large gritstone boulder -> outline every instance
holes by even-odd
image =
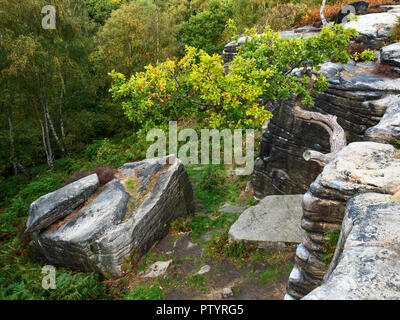
[[[325,276],[323,284],[303,298],[307,300],[379,300],[400,299],[400,200],[388,195],[368,193],[353,198],[348,202],[340,236],[335,255],[328,272]]]
[[[58,266],[62,266],[83,271],[96,271],[107,277],[118,277],[129,271],[142,255],[147,252],[154,243],[166,235],[169,223],[176,218],[192,214],[194,210],[192,186],[182,163],[173,156],[163,158],[146,160],[134,163],[127,163],[119,169],[116,178],[97,190],[95,194],[80,208],[69,214],[62,219],[34,233],[34,251],[42,258],[49,263]]]

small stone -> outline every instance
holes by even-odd
[[[222,298],[226,298],[233,297],[234,295],[234,294],[231,288],[223,288],[222,292],[221,296],[222,294]]]
[[[208,265],[204,265],[197,273],[197,274],[202,275],[208,273],[211,269],[212,268]]]
[[[169,261],[159,261],[150,266],[146,271],[143,271],[139,273],[139,276],[143,278],[155,278],[165,274],[169,266],[172,262],[172,260],[167,260]]]

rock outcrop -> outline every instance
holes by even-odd
[[[395,199],[387,195],[372,193],[368,193],[351,198],[347,205],[342,227],[341,234],[334,257],[329,270],[324,278],[323,284],[304,297],[304,300],[400,300],[400,198]]]
[[[347,201],[354,195],[367,193],[392,194],[400,187],[400,153],[392,145],[370,142],[356,142],[350,144],[338,153],[333,161],[326,165],[323,171],[311,185],[309,191],[303,196],[303,215],[301,226],[306,232],[303,242],[298,246],[295,259],[296,263],[290,275],[287,290],[287,299],[300,299],[320,285],[327,270],[323,258],[325,254],[324,245],[329,239],[326,233],[340,231],[345,211]],[[369,228],[376,228],[372,224]]]
[[[398,135],[398,115],[393,117],[392,112],[397,112],[400,90],[400,79],[389,78],[373,73],[375,67],[374,63],[362,64],[356,64],[352,62],[345,66],[337,63],[328,62],[323,65],[321,70],[326,76],[330,84],[329,89],[315,97],[315,104],[313,110],[338,116],[338,122],[345,130],[348,142],[367,140],[381,142],[385,142]],[[329,152],[329,137],[325,130],[316,125],[296,120],[292,114],[293,101],[281,101],[279,106],[274,111],[274,116],[263,134],[259,158],[255,161],[255,168],[252,181],[256,197],[261,198],[271,194],[298,194],[305,193],[311,183],[321,171],[321,167],[317,163],[304,161],[303,154],[306,149],[313,149],[325,153]]]
[[[150,159],[134,163],[128,163],[119,169],[115,179],[106,184],[102,189],[98,189],[94,195],[72,213],[68,210],[69,214],[63,213],[64,219],[55,222],[46,228],[34,233],[34,239],[33,248],[36,254],[50,264],[85,271],[96,271],[107,277],[118,277],[130,270],[138,260],[152,245],[166,235],[168,225],[173,219],[194,213],[193,192],[188,176],[181,161],[172,156],[164,158],[156,159]],[[38,204],[45,200],[38,199]],[[63,206],[58,211],[62,212]]]
[[[302,212],[301,203],[302,195],[288,195],[284,196],[267,196],[255,206],[251,207],[244,211],[238,219],[232,226],[229,231],[229,241],[244,241],[248,243],[255,244],[259,249],[278,250],[283,250],[294,247],[302,241],[304,232],[300,227]]]

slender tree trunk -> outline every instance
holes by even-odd
[[[60,125],[62,139],[65,140],[66,135],[65,134],[65,130],[63,118],[63,111],[62,113],[63,107],[63,93],[64,95],[63,89],[61,89],[60,100],[59,107]]]
[[[328,23],[326,19],[324,14],[324,10],[326,5],[326,0],[323,0],[322,3],[320,11],[320,15],[322,23],[323,27],[324,26],[328,25]]]
[[[65,149],[62,142],[61,141],[56,132],[53,121],[52,121],[48,108],[47,101],[45,101],[45,112],[49,125],[49,127],[57,143],[57,144],[63,153],[65,154]]]
[[[65,127],[63,117],[63,106],[64,94],[63,87],[61,90],[59,106],[60,127],[61,133],[61,138],[63,147],[65,151],[66,156],[70,157],[70,153],[65,143],[66,136],[65,131]]]
[[[43,124],[42,129],[43,127],[42,133],[43,135],[46,152],[47,160],[49,166],[52,172],[55,172],[55,169],[53,159],[53,154],[49,131],[47,112],[47,102],[45,96],[44,87],[39,74],[38,75],[38,83],[40,94],[40,98],[42,106],[44,118]]]

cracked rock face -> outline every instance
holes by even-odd
[[[62,266],[83,271],[96,271],[107,277],[118,277],[129,271],[132,267],[147,250],[167,233],[169,223],[179,217],[192,214],[194,210],[192,186],[182,163],[173,156],[163,158],[146,160],[134,163],[128,163],[119,169],[116,178],[97,191],[82,207],[67,215],[63,214],[64,218],[34,233],[33,249],[37,255],[49,263],[58,266]]]
[[[300,299],[322,284],[327,267],[323,259],[325,254],[324,245],[330,239],[325,233],[340,231],[347,203],[355,194],[380,193],[385,200],[400,189],[400,152],[390,145],[371,142],[356,142],[349,145],[336,154],[334,160],[329,163],[315,181],[311,185],[309,191],[303,196],[303,215],[301,225],[305,232],[304,240],[297,248],[294,267],[289,277],[286,299]],[[365,223],[358,221],[366,233],[372,234],[377,226],[379,228],[380,222],[366,219]]]
[[[400,299],[400,203],[400,199],[393,199],[388,195],[372,193],[367,193],[352,198],[347,205],[342,227],[341,234],[334,257],[329,270],[324,279],[323,284],[304,297],[305,300],[383,300]]]

